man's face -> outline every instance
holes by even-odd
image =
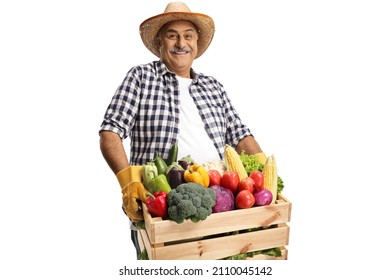
[[[169,23],[162,27],[160,34],[160,53],[162,61],[166,64],[169,69],[180,76],[188,76],[193,61],[197,54],[197,42],[198,36],[196,28],[191,22],[185,21],[175,21]]]

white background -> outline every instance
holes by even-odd
[[[214,76],[224,84],[243,120],[247,123],[267,154],[273,153],[276,157],[280,175],[285,181],[285,195],[293,204],[288,262],[271,262],[274,269],[273,278],[311,276],[322,280],[330,277],[379,276],[387,272],[384,266],[388,253],[388,197],[389,120],[390,66],[390,10],[387,1],[247,1],[204,1],[186,1],[191,10],[212,16],[216,24],[215,37],[208,51],[193,64],[196,70]],[[100,153],[98,131],[105,110],[114,92],[130,67],[156,59],[143,45],[138,33],[138,25],[148,17],[163,12],[167,2],[154,0],[132,1],[127,0],[95,1],[21,1],[0,3],[0,93],[1,140],[0,151],[1,171],[0,216],[1,279],[123,279],[117,271],[125,265],[133,267],[147,264],[136,262],[129,235],[128,222],[121,209],[121,195],[119,186]],[[198,267],[212,264],[200,262]],[[252,261],[249,265],[264,265]],[[180,263],[194,267],[194,263]]]

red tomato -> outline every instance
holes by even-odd
[[[254,204],[255,203],[255,199],[253,195],[250,191],[246,190],[242,190],[236,195],[235,202],[236,208],[241,209],[251,208]]]
[[[234,194],[236,193],[239,183],[239,176],[237,172],[235,171],[228,171],[224,173],[221,178],[221,186],[225,188],[230,189],[233,193]]]
[[[208,173],[210,180],[210,186],[216,185],[220,186],[221,182],[221,175],[219,171],[215,170],[209,170]]]
[[[254,181],[255,190],[258,191],[262,190],[264,187],[264,176],[262,172],[260,171],[252,171],[249,176],[249,177],[253,179]]]
[[[238,192],[242,190],[248,190],[252,193],[253,193],[255,189],[254,184],[255,186],[255,183],[253,179],[249,177],[245,177],[247,178],[242,179],[239,183],[238,189],[237,190]]]

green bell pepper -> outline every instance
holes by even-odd
[[[167,192],[167,193],[171,191],[171,188],[168,182],[167,177],[163,174],[161,174],[156,177],[152,179],[151,184],[151,189],[153,190],[153,194],[155,192]]]
[[[143,179],[143,183],[147,190],[151,193],[160,192],[160,191],[169,192],[171,189],[166,176],[163,174],[159,174],[158,169],[154,162],[149,162],[143,165],[143,173],[142,175]]]
[[[155,162],[149,162],[143,165],[143,170],[142,175],[143,183],[146,188],[149,192],[153,193],[152,189],[151,188],[151,183],[154,178],[158,176],[158,172],[157,168],[154,163]]]

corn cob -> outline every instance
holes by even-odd
[[[230,145],[226,144],[224,154],[225,152],[225,157],[227,169],[229,171],[235,171],[238,173],[240,181],[241,180],[245,178],[249,176],[248,175],[242,162],[239,155],[238,154],[235,149],[233,149]]]
[[[264,181],[264,188],[270,190],[273,196],[273,198],[270,204],[272,204],[275,202],[277,195],[277,177],[278,179],[276,163],[274,155],[270,155],[267,159],[263,169]]]

